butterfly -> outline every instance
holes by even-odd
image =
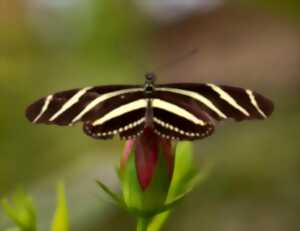
[[[152,73],[146,73],[144,85],[112,85],[88,87],[64,91],[49,95],[38,100],[29,106],[26,111],[26,116],[31,123],[42,124],[51,124],[63,126],[71,126],[82,121],[84,131],[87,135],[97,139],[110,139],[117,135],[122,139],[133,139],[142,134],[145,128],[150,128],[159,136],[166,139],[179,140],[192,140],[201,139],[211,135],[214,131],[216,122],[232,118],[237,121],[260,119],[266,119],[272,114],[274,107],[271,100],[251,90],[236,87],[219,85],[208,83],[185,83],[155,84],[156,75]]]

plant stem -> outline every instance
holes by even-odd
[[[147,228],[149,223],[149,219],[141,217],[139,217],[137,223],[137,231],[147,231]]]

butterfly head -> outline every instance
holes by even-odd
[[[146,95],[151,95],[153,93],[154,89],[154,85],[156,77],[154,73],[153,73],[150,72],[145,74],[145,79],[144,90]]]
[[[153,85],[155,81],[156,77],[156,75],[154,73],[150,72],[149,72],[145,74],[145,84],[152,84]]]

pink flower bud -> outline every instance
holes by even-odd
[[[120,170],[121,172],[124,171],[125,166],[128,160],[129,156],[132,151],[133,148],[135,144],[135,140],[128,140],[125,145],[123,153],[121,157],[120,164]]]
[[[121,173],[126,165],[129,155],[133,150],[135,154],[135,162],[138,179],[141,188],[144,192],[150,184],[154,176],[160,153],[162,154],[165,160],[166,166],[170,179],[171,179],[174,166],[174,156],[172,153],[172,145],[170,140],[166,140],[155,134],[153,130],[147,127],[139,137],[134,140],[127,141],[121,160]]]

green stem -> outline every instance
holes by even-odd
[[[137,231],[147,231],[148,226],[150,222],[150,219],[141,217],[139,219],[138,217],[137,226]]]

